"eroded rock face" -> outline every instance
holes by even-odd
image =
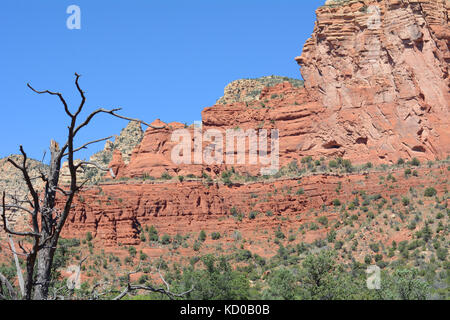
[[[201,182],[142,183],[114,184],[91,187],[75,200],[73,211],[64,230],[64,237],[84,237],[88,231],[106,246],[129,245],[141,244],[139,234],[144,225],[154,225],[159,231],[170,235],[196,233],[202,230],[209,232],[218,231],[222,233],[238,230],[251,237],[255,230],[272,230],[280,226],[296,229],[302,224],[314,222],[317,217],[306,214],[311,210],[319,210],[324,206],[333,207],[333,200],[337,197],[336,189],[339,185],[341,190],[338,196],[342,202],[353,200],[355,188],[366,191],[367,195],[381,194],[387,198],[407,193],[412,188],[418,188],[422,185],[430,185],[435,179],[435,175],[444,168],[423,169],[420,177],[407,179],[401,168],[391,173],[398,179],[397,188],[387,188],[379,182],[379,176],[384,172],[372,172],[368,174],[336,175],[314,175],[301,178],[244,184],[228,187],[222,184],[205,185]],[[311,242],[323,236],[322,230],[309,235]],[[258,219],[252,220],[247,218],[250,211],[259,213]],[[447,185],[443,183],[436,187],[439,193],[443,192]],[[336,212],[327,214],[330,220],[339,219]],[[242,220],[233,214],[244,215]],[[302,188],[301,195],[296,191]],[[282,222],[281,216],[288,223]]]
[[[441,0],[384,0],[378,1],[367,0],[363,1],[328,1],[326,5],[317,10],[317,20],[312,37],[305,44],[302,55],[296,59],[300,66],[307,90],[317,92],[320,96],[319,102],[326,109],[319,129],[311,139],[315,141],[316,147],[330,145],[343,147],[347,157],[363,160],[367,159],[394,160],[399,157],[418,157],[428,159],[445,157],[450,151],[449,103],[450,99],[449,90],[448,64],[450,60],[448,42],[450,35],[448,23],[449,1]]]

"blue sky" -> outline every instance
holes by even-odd
[[[276,74],[301,79],[299,69],[293,58],[301,53],[304,42],[310,36],[314,26],[315,11],[325,0],[193,0],[189,1],[161,0],[110,1],[74,0],[70,1],[56,0],[25,1],[21,0],[4,0],[0,12],[0,109],[1,158],[17,152],[21,143],[32,158],[40,158],[52,138],[62,142],[66,134],[67,118],[57,98],[34,94],[25,86],[28,81],[36,88],[62,92],[74,108],[79,101],[73,83],[75,71],[83,75],[79,82],[87,94],[86,112],[102,107],[123,107],[122,114],[152,122],[156,117],[166,122],[176,121],[190,123],[201,118],[201,109],[213,105],[223,93],[224,87],[233,80]],[[100,115],[79,137],[79,142],[116,134],[126,125],[126,121]],[[81,8],[81,30],[70,30],[66,27],[67,7],[74,4]],[[102,148],[101,143],[78,155],[85,158]]]

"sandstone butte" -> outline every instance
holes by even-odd
[[[280,133],[280,164],[283,166],[307,156],[329,160],[338,157],[349,159],[356,165],[368,162],[393,164],[400,158],[409,159],[415,157],[422,161],[444,159],[450,154],[449,93],[450,82],[448,73],[450,28],[448,24],[449,0],[362,0],[358,1],[330,1],[316,10],[317,18],[313,33],[304,46],[302,54],[295,59],[301,67],[301,74],[305,81],[303,86],[296,82],[270,77],[260,80],[239,80],[226,87],[224,96],[213,106],[202,111],[202,129],[254,128],[278,129]],[[218,183],[206,185],[200,181],[186,181],[150,182],[142,177],[159,177],[166,172],[172,176],[200,175],[204,172],[211,176],[219,174],[232,166],[176,165],[171,161],[171,150],[176,143],[171,141],[171,134],[175,129],[186,128],[180,123],[165,124],[156,119],[155,125],[166,125],[164,129],[148,129],[141,135],[137,133],[139,140],[132,151],[109,150],[110,165],[117,177],[86,189],[78,198],[65,229],[65,237],[82,237],[89,231],[106,246],[114,247],[123,244],[139,245],[139,228],[145,225],[155,225],[160,233],[170,234],[195,232],[204,229],[210,231],[239,229],[249,233],[260,228],[270,229],[280,224],[278,220],[268,217],[240,222],[233,219],[223,219],[233,206],[244,212],[270,210],[276,215],[295,216],[331,203],[335,195],[336,186],[341,182],[344,190],[342,200],[350,199],[352,183],[366,178],[365,189],[368,193],[393,194],[379,185],[376,174],[339,176],[320,174],[302,178],[301,184],[305,191],[303,196],[278,195],[264,202],[251,201],[251,194],[259,196],[284,188],[298,186],[297,179],[285,179],[228,186]],[[425,184],[430,178],[423,175],[422,179],[400,180],[401,189],[405,192],[411,187]],[[243,174],[257,174],[260,166],[236,165],[234,169]],[[311,240],[320,236],[312,234]]]

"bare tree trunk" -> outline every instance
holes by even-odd
[[[11,235],[8,234],[8,236],[12,252],[13,252],[14,260],[15,262],[18,279],[21,295],[23,298],[25,295],[25,291],[24,280],[23,275],[15,248],[14,241]]]
[[[54,253],[54,248],[44,248],[38,252],[37,261],[37,272],[35,282],[34,293],[33,300],[46,300],[48,296],[48,292],[50,284],[51,278],[51,271]]]
[[[37,255],[37,272],[35,282],[34,293],[33,300],[46,300],[48,296],[48,292],[51,279],[51,271],[53,262],[53,258],[55,253],[59,234],[55,229],[55,225],[54,221],[55,217],[54,209],[56,202],[56,192],[59,182],[59,178],[61,163],[60,151],[59,146],[56,142],[52,140],[50,146],[50,152],[51,154],[49,172],[44,201],[44,205],[42,206],[41,223],[41,239],[48,239],[47,243],[42,243],[43,247],[39,251]],[[71,200],[69,205],[71,207]]]

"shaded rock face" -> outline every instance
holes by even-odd
[[[449,0],[384,0],[378,1],[366,0],[362,1],[327,1],[327,5],[317,9],[317,20],[312,37],[305,44],[302,55],[296,59],[300,66],[307,90],[317,92],[320,96],[319,103],[326,108],[319,131],[311,138],[316,144],[342,146],[347,156],[359,160],[369,158],[392,161],[399,157],[443,158],[450,152],[449,103],[450,99],[449,90],[448,64],[450,60],[448,43],[450,32],[448,24]]]

